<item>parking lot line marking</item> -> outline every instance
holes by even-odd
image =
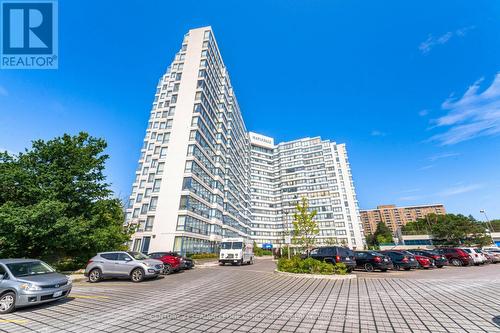
[[[29,322],[26,320],[22,320],[14,319],[8,320],[10,319],[0,319],[0,323],[10,323],[23,324]]]
[[[91,299],[107,299],[109,298],[108,296],[104,296],[94,295],[96,296],[90,295],[75,295],[73,294],[68,297],[71,298]]]

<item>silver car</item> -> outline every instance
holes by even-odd
[[[146,278],[154,278],[159,276],[163,269],[163,261],[152,259],[145,255],[139,252],[134,252],[116,251],[114,252],[107,252],[99,253],[89,260],[84,274],[88,277],[90,283],[94,283],[106,278],[129,278],[134,282],[140,282]]]
[[[58,273],[50,266],[43,261],[31,259],[0,259],[0,314],[10,313],[17,308],[32,305],[58,300],[67,297],[71,291],[72,283],[71,279],[67,276]]]

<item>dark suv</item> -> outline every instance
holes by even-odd
[[[411,255],[398,251],[394,250],[390,250],[388,251],[381,251],[380,253],[384,254],[390,257],[393,263],[394,269],[397,270],[403,269],[405,270],[409,270],[413,268],[418,268],[419,264],[418,262],[413,255]]]
[[[348,248],[335,246],[331,246],[329,247],[323,247],[315,248],[310,251],[308,255],[303,256],[303,258],[308,256],[315,259],[331,263],[344,263],[347,267],[348,272],[352,272],[356,266],[356,262],[354,252]]]
[[[452,265],[457,266],[464,266],[473,265],[474,263],[473,259],[468,253],[461,249],[457,248],[440,248],[435,251],[445,256]]]
[[[356,265],[357,268],[361,268],[368,272],[372,272],[377,269],[382,270],[380,271],[385,272],[389,269],[393,269],[393,265],[392,261],[389,256],[380,253],[375,251],[355,251],[355,255]]]

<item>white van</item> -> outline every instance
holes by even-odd
[[[220,244],[219,264],[223,265],[227,263],[231,263],[233,265],[252,264],[254,263],[253,242],[249,240],[242,238],[224,238]]]

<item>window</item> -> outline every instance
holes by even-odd
[[[134,242],[133,250],[135,251],[139,251],[141,247],[142,239],[136,239]]]
[[[104,253],[106,254],[101,254],[100,256],[105,259],[108,260],[117,260],[118,256],[118,254],[116,253]]]
[[[153,192],[159,192],[161,183],[161,181],[162,180],[158,179],[154,181],[153,190]]]
[[[159,164],[158,162],[157,173],[159,175],[163,174],[165,164],[164,162],[160,162]]]
[[[140,209],[139,208],[135,208],[133,212],[133,216],[131,217],[136,218],[140,215],[139,214]]]
[[[150,242],[151,237],[149,236],[145,237],[143,237],[142,247],[141,252],[145,254],[147,254],[149,250]]]
[[[141,193],[139,193],[136,198],[136,202],[139,203],[141,202],[143,198],[143,194]]]
[[[162,147],[160,151],[160,156],[158,157],[162,158],[165,158],[167,153],[167,149],[166,147]]]
[[[152,188],[147,188],[145,191],[144,196],[145,198],[149,198],[151,194],[152,190]]]
[[[146,221],[145,228],[144,230],[147,231],[151,231],[153,227],[154,220],[154,216],[148,216]]]
[[[149,206],[146,202],[145,204],[142,205],[141,210],[141,214],[146,214],[148,210]]]
[[[155,173],[150,173],[148,176],[148,178],[147,182],[150,183],[154,181]]]
[[[149,205],[149,210],[151,211],[155,211],[157,206],[158,201],[158,197],[154,196],[156,197],[152,197]]]

